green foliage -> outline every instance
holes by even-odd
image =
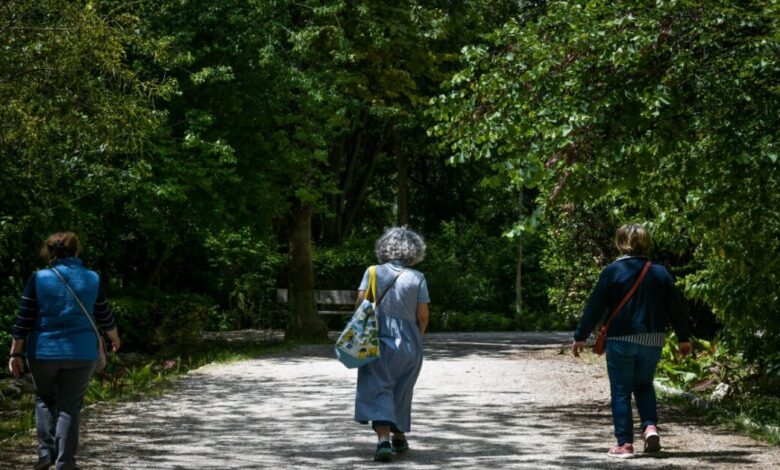
[[[478,332],[501,331],[510,331],[516,329],[513,320],[503,315],[487,312],[470,312],[466,313],[446,311],[438,315],[432,315],[429,326],[431,332]]]
[[[745,397],[755,394],[776,394],[780,389],[780,377],[777,373],[777,358],[774,354],[764,362],[758,363],[746,360],[746,355],[741,351],[734,349],[733,342],[728,342],[719,338],[711,341],[695,338],[693,340],[695,354],[684,358],[679,355],[676,336],[672,334],[667,340],[659,365],[659,380],[669,383],[678,388],[699,393],[711,392],[720,384],[726,384],[736,396]],[[771,364],[775,367],[764,367],[765,363]]]
[[[109,299],[112,311],[116,319],[121,336],[123,351],[140,351],[149,352],[154,350],[154,337],[153,333],[157,325],[151,300],[145,298],[123,297]]]
[[[687,391],[704,399],[707,406],[703,409],[691,409],[687,401],[680,403],[690,411],[702,414],[712,421],[749,434],[774,444],[780,442],[780,432],[777,425],[780,421],[780,398],[776,395],[780,387],[780,378],[748,361],[742,352],[732,349],[731,343],[719,339],[708,341],[694,338],[694,355],[683,358],[679,354],[676,337],[671,335],[663,349],[657,373],[657,380],[673,387]],[[719,384],[729,385],[728,393],[718,401],[711,401],[710,395]],[[673,398],[665,398],[666,401],[674,402]]]
[[[171,355],[179,353],[184,354],[190,354],[199,348],[203,339],[203,335],[209,318],[216,314],[218,308],[208,299],[194,294],[184,295],[166,296],[160,299],[158,306],[161,312],[161,321],[154,333],[154,342],[160,349],[161,353]]]
[[[728,344],[721,341],[709,341],[693,338],[695,354],[684,358],[680,356],[675,335],[671,334],[662,350],[662,356],[659,365],[659,380],[680,388],[697,392],[705,392],[712,391],[720,382],[745,393],[755,387],[756,382],[749,380],[752,374],[750,365],[745,362],[742,354],[730,350]]]
[[[542,257],[542,267],[550,279],[548,291],[551,308],[552,323],[570,329],[576,325],[602,268],[617,256],[611,242],[612,230],[615,225],[604,204],[587,209],[573,205],[566,205],[549,212],[549,221],[545,226],[544,236],[548,243]]]
[[[369,238],[351,237],[338,247],[327,247],[315,248],[313,260],[316,276],[315,283],[318,289],[357,289],[367,267],[377,263],[374,253],[374,240]]]
[[[0,344],[10,344],[11,337],[11,333],[18,309],[19,299],[13,296],[2,296],[0,299]],[[3,313],[9,313],[4,315]]]
[[[219,324],[225,313],[214,301],[201,295],[184,293],[168,294],[153,289],[142,291],[132,291],[133,297],[121,297],[111,300],[113,313],[116,317],[123,344],[123,351],[138,352],[149,354],[159,352],[170,355],[177,352],[186,353],[194,351],[201,344],[203,331]]]
[[[521,311],[516,313],[514,320],[516,329],[527,331],[552,330],[567,330],[572,328],[571,322],[557,315],[557,311],[551,307],[550,296],[550,287],[555,285],[554,279],[545,268],[544,262],[549,253],[551,244],[543,235],[541,231],[522,232],[522,284],[521,288],[522,302]]]
[[[462,220],[442,221],[439,233],[430,234],[428,241],[428,255],[419,268],[426,274],[429,289],[432,294],[432,304],[436,311],[455,311],[460,312],[483,311],[503,312],[511,317],[515,297],[514,281],[517,251],[516,245],[499,234],[490,234],[485,227]]]
[[[5,445],[10,444],[13,440],[21,438],[24,432],[35,428],[35,417],[34,410],[35,402],[33,394],[25,394],[19,399],[4,398],[0,403],[0,430],[0,441]]]
[[[779,71],[778,3],[770,0],[743,3],[678,1],[567,1],[550,2],[540,11],[511,20],[481,43],[463,50],[463,68],[455,74],[431,112],[440,123],[431,130],[450,148],[453,162],[484,159],[492,163],[494,170],[520,186],[539,190],[537,217],[571,206],[598,214],[594,207],[610,207],[615,221],[646,220],[657,239],[676,256],[693,258],[681,283],[688,297],[708,303],[729,333],[728,342],[746,354],[746,360],[766,369],[778,346],[779,326],[774,317],[779,307],[780,225],[780,176],[777,164],[780,93],[777,88]],[[565,275],[565,282],[551,290],[551,298],[567,317],[565,296],[573,294],[572,308],[581,304],[583,292],[569,289],[586,285]],[[553,263],[551,269],[562,270],[562,263]],[[559,224],[553,215],[552,233]]]
[[[18,298],[22,282],[38,265],[33,256],[40,240],[53,231],[75,229],[85,243],[84,259],[110,286],[109,295],[121,297],[117,312],[128,319],[122,326],[133,349],[151,348],[144,327],[160,325],[160,311],[143,290],[199,292],[215,298],[223,308],[205,322],[210,329],[284,325],[285,318],[270,318],[267,304],[284,273],[278,247],[285,246],[290,212],[297,207],[312,207],[321,229],[321,282],[353,286],[370,256],[336,248],[352,233],[389,224],[398,167],[393,162],[402,152],[412,161],[411,178],[428,160],[426,104],[451,72],[460,47],[501,23],[520,8],[515,1],[453,3],[342,1],[116,1],[10,0],[0,10],[0,123],[0,157],[3,163],[0,187],[0,296]],[[410,215],[439,224],[430,206],[416,205]],[[14,312],[7,308],[0,313],[0,326],[9,326]],[[367,204],[382,210],[365,214]]]
[[[259,328],[282,327],[281,319],[273,317],[270,311],[275,298],[275,290],[278,286],[277,277],[285,258],[274,250],[270,242],[256,237],[247,228],[236,232],[223,232],[208,237],[205,244],[208,254],[209,263],[213,270],[209,280],[211,291],[215,296],[227,294],[228,308],[222,311],[218,317],[211,317],[207,325],[209,330],[220,330],[239,329],[248,327]]]

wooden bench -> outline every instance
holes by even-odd
[[[318,313],[321,315],[345,315],[353,313],[355,309],[355,303],[357,296],[357,291],[353,290],[315,290],[315,299],[317,306]],[[277,304],[288,304],[288,289],[277,289]]]

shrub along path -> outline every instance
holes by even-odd
[[[561,345],[568,343],[568,333],[486,333],[482,334],[439,334],[426,336],[426,358],[415,395],[411,451],[389,464],[373,464],[374,439],[369,428],[352,422],[355,374],[333,359],[330,346],[309,346],[289,353],[236,363],[206,366],[183,377],[166,396],[142,402],[100,406],[91,410],[83,423],[81,457],[82,468],[362,468],[367,467],[418,468],[594,468],[637,466],[644,468],[780,468],[780,448],[764,445],[714,426],[706,426],[670,409],[661,409],[663,451],[651,457],[639,454],[632,462],[614,462],[604,455],[612,440],[608,390],[602,359],[589,355],[578,361],[561,352]]]

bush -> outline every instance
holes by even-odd
[[[4,347],[9,346],[6,350],[10,349],[11,334],[18,310],[19,299],[13,296],[7,295],[0,297],[0,324],[0,344]]]
[[[186,293],[169,294],[153,289],[132,292],[133,296],[121,297],[111,300],[113,310],[117,320],[125,352],[135,352],[154,353],[158,351],[168,354],[189,353],[201,342],[203,332],[209,324],[215,324],[224,313],[214,301],[208,297]]]
[[[313,260],[315,276],[315,285],[317,289],[357,289],[358,286],[367,267],[377,262],[374,253],[374,240],[369,238],[351,237],[338,247],[314,247]]]
[[[562,326],[568,329],[574,327],[581,316],[585,305],[602,269],[617,256],[611,240],[615,224],[606,205],[589,207],[569,205],[550,212],[550,219],[546,228],[547,246],[543,256],[542,265],[550,281],[548,291],[551,307],[551,316],[541,321],[541,326]]]
[[[203,339],[203,333],[210,318],[216,315],[219,310],[217,305],[208,298],[193,294],[180,294],[162,297],[158,305],[161,315],[161,320],[155,331],[154,341],[164,355],[190,354],[197,350]]]
[[[431,315],[429,326],[430,331],[437,332],[476,332],[499,331],[510,331],[514,329],[514,325],[512,320],[502,315],[488,312],[473,312],[469,313],[457,312],[444,312],[439,315]]]
[[[145,298],[125,297],[110,299],[111,307],[117,321],[121,339],[123,351],[134,352],[132,351],[149,352],[155,350],[153,333],[157,325],[153,316],[154,310],[150,308],[151,302]]]
[[[478,311],[488,311],[501,312],[512,311],[515,298],[515,277],[517,250],[515,243],[499,235],[490,235],[481,225],[460,220],[442,222],[440,232],[428,236],[428,256],[420,265],[420,270],[425,273],[433,304],[445,311],[453,310],[461,312]]]
[[[276,251],[274,242],[254,236],[248,228],[235,232],[228,231],[212,234],[205,240],[209,265],[213,268],[209,273],[208,285],[212,288],[208,291],[229,307],[225,310],[211,312],[206,320],[205,327],[210,330],[227,330],[251,327],[260,328],[284,328],[284,319],[273,313],[273,304],[275,300],[275,288],[279,287],[277,277],[285,262],[285,257]]]
[[[777,395],[780,387],[780,378],[777,373],[778,355],[771,356],[765,359],[768,366],[748,360],[743,352],[735,350],[731,342],[719,337],[713,340],[693,338],[694,354],[684,358],[679,355],[677,337],[671,333],[664,347],[659,365],[659,379],[682,389],[697,392],[711,392],[718,384],[725,383],[738,395],[743,397],[753,394]]]

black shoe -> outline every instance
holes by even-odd
[[[48,470],[53,464],[50,458],[46,457],[47,458],[40,458],[34,466],[34,470]]]
[[[383,441],[378,444],[377,449],[374,456],[374,461],[387,462],[391,460],[393,451],[391,444],[387,441]]]
[[[393,452],[398,454],[403,453],[409,450],[409,445],[407,439],[392,439],[392,448]]]

